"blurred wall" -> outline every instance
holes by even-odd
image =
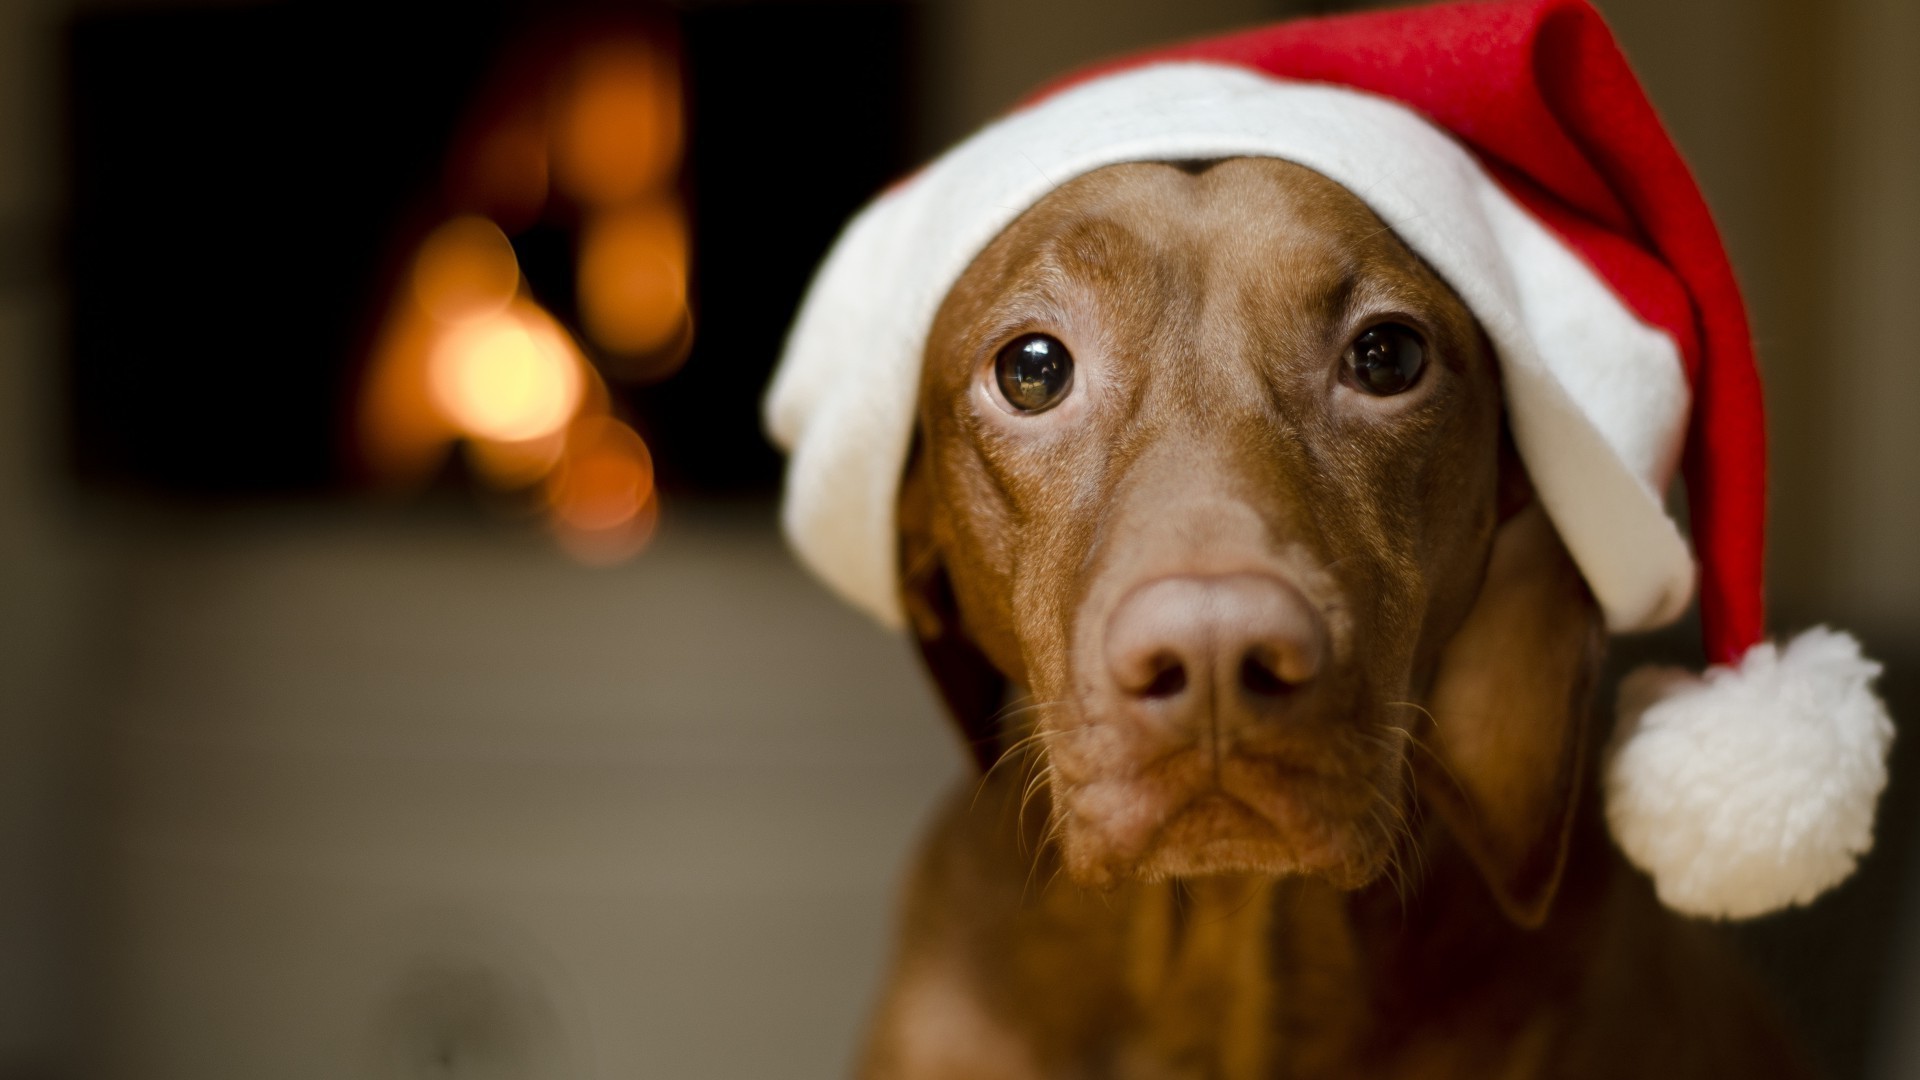
[[[930,156],[998,114],[1042,82],[1086,61],[1151,45],[1258,22],[1310,6],[1285,0],[1026,0],[924,0],[927,50],[923,66],[922,151]]]
[[[1920,624],[1920,480],[1910,471],[1920,459],[1920,365],[1913,324],[1920,297],[1920,63],[1920,5],[1908,0],[1851,0],[1834,6],[1837,46],[1831,65],[1830,119],[1835,135],[1826,202],[1832,207],[1827,257],[1802,269],[1801,281],[1826,299],[1820,331],[1800,358],[1805,379],[1826,383],[1828,501],[1809,505],[1811,520],[1830,519],[1827,548],[1817,555],[1826,588],[1813,592],[1908,635]],[[1796,148],[1780,144],[1775,152],[1791,155]]]
[[[58,5],[37,0],[10,0],[0,5],[0,1077],[49,1075],[76,1038],[86,860],[81,854],[89,798],[82,792],[90,730],[76,716],[87,682],[80,648],[91,592],[89,569],[64,518],[56,405],[58,298],[50,260],[58,196],[54,168],[58,118],[49,94],[56,77]]]

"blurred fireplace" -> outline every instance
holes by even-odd
[[[169,500],[341,496],[365,485],[352,448],[357,402],[395,290],[403,287],[415,244],[458,206],[457,156],[477,114],[517,94],[539,100],[571,50],[637,31],[677,51],[686,138],[676,189],[693,244],[686,298],[695,318],[691,352],[673,377],[648,383],[606,377],[611,407],[649,443],[665,491],[770,492],[779,462],[759,430],[758,398],[807,275],[847,213],[905,167],[912,8],[902,3],[735,3],[673,7],[493,0],[487,3],[162,5],[81,13],[70,28],[66,74],[71,206],[66,268],[70,284],[69,459],[83,487]],[[572,333],[598,370],[619,366],[581,327],[579,207],[556,195],[536,220],[506,223],[527,293]],[[459,455],[452,455],[441,485],[461,484]]]

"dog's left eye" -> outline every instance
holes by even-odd
[[[1389,322],[1376,325],[1361,333],[1348,349],[1345,359],[1354,380],[1362,390],[1378,396],[1389,396],[1401,393],[1413,386],[1424,368],[1426,360],[1425,346],[1419,334],[1405,325]]]
[[[996,358],[996,378],[1002,394],[1010,405],[1021,412],[1035,412],[1048,408],[1064,397],[1072,383],[1073,361],[1065,346],[1056,338],[1043,334],[1026,334],[1002,347]]]

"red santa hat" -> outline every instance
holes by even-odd
[[[1615,839],[1673,908],[1697,915],[1741,918],[1808,901],[1845,878],[1868,848],[1893,727],[1870,686],[1879,669],[1849,636],[1819,627],[1781,646],[1764,641],[1762,583],[1766,453],[1760,389],[1744,306],[1721,240],[1699,190],[1602,20],[1585,0],[1492,0],[1297,21],[1127,58],[1059,82],[878,198],[849,224],[818,273],[790,336],[766,406],[771,434],[791,454],[782,521],[802,560],[845,597],[893,627],[902,624],[895,574],[894,504],[912,433],[920,363],[932,320],[949,287],[1003,228],[1064,181],[1114,163],[1249,156],[1281,157],[1343,183],[1446,279],[1479,318],[1500,358],[1512,435],[1541,499],[1615,631],[1651,629],[1679,617],[1698,588],[1709,671],[1636,671],[1623,685],[1617,731],[1603,771],[1607,814]],[[1684,469],[1693,549],[1664,506],[1675,469]]]

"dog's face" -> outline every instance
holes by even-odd
[[[1462,302],[1351,193],[1308,169],[1270,159],[1233,159],[1207,166],[1143,164],[1108,167],[1064,185],[1020,218],[975,261],[941,306],[925,358],[917,448],[901,496],[905,600],[924,644],[960,640],[1036,702],[1017,724],[1049,785],[1055,831],[1068,874],[1085,883],[1229,872],[1312,873],[1357,886],[1382,872],[1407,821],[1418,739],[1453,739],[1427,721],[1443,668],[1480,663],[1446,658],[1477,609],[1503,521],[1534,537],[1521,563],[1552,563],[1559,544],[1526,503],[1525,482],[1504,446],[1497,365]],[[1555,740],[1545,771],[1564,771],[1572,737]],[[936,673],[950,683],[956,665],[929,652]],[[1576,609],[1589,630],[1591,606],[1576,585]],[[1554,795],[1570,801],[1571,779],[1559,777]],[[1513,618],[1479,636],[1509,634]]]

